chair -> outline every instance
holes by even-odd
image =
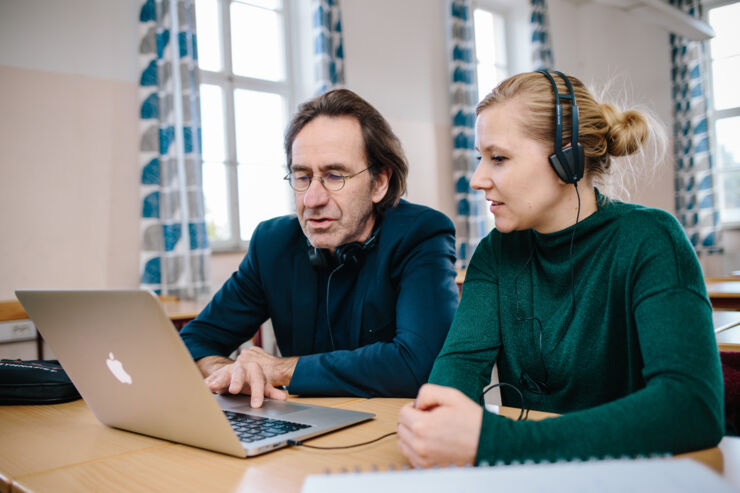
[[[740,352],[734,351],[720,351],[720,357],[724,382],[725,406],[726,435],[740,435]]]
[[[7,300],[5,301],[0,301],[0,322],[6,322],[18,320],[24,320],[29,319],[29,317],[18,300]],[[36,347],[37,357],[39,360],[43,360],[43,340],[37,329],[36,332]]]

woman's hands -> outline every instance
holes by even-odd
[[[400,449],[414,467],[424,467],[474,464],[482,423],[483,409],[457,389],[430,384],[425,384],[420,389],[414,404],[405,405],[400,411],[398,429]]]

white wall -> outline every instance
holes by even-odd
[[[139,204],[137,48],[138,42],[138,0],[0,0],[0,199],[0,299],[12,299],[17,288],[69,288],[134,287],[138,284],[138,226]]]
[[[441,0],[341,0],[344,33],[346,86],[365,98],[385,116],[403,143],[409,162],[408,199],[440,209],[451,216],[454,210],[451,161],[450,156],[452,151],[449,122],[448,69],[446,52],[445,1]]]
[[[138,45],[138,14],[141,2],[136,0],[0,0],[0,65],[58,73],[88,76],[94,78],[133,82],[138,82],[137,54],[131,50]]]

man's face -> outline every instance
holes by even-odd
[[[304,233],[314,247],[333,250],[338,246],[356,241],[362,242],[370,236],[375,223],[374,204],[382,200],[388,188],[389,171],[384,171],[374,178],[368,170],[346,180],[344,187],[337,191],[328,191],[318,178],[329,172],[341,175],[354,175],[368,167],[360,123],[355,118],[347,116],[335,117],[319,116],[304,126],[297,134],[292,145],[292,172],[302,172],[314,177],[307,191],[294,192],[298,218]]]

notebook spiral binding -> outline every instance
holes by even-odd
[[[655,453],[651,454],[643,454],[614,456],[610,455],[598,456],[593,456],[586,458],[559,459],[551,461],[549,460],[542,460],[538,461],[529,459],[523,461],[515,460],[508,462],[501,460],[491,463],[487,461],[482,461],[476,466],[469,464],[461,466],[452,465],[446,466],[435,466],[430,469],[450,469],[471,468],[475,467],[480,468],[485,468],[505,466],[511,466],[547,464],[585,463],[607,461],[628,461],[644,459],[663,459],[672,457],[672,453]],[[375,472],[398,472],[411,470],[415,468],[408,464],[400,464],[390,463],[384,467],[375,464],[365,467],[358,466],[348,467],[341,467],[335,470],[328,468],[323,471],[324,475]]]

